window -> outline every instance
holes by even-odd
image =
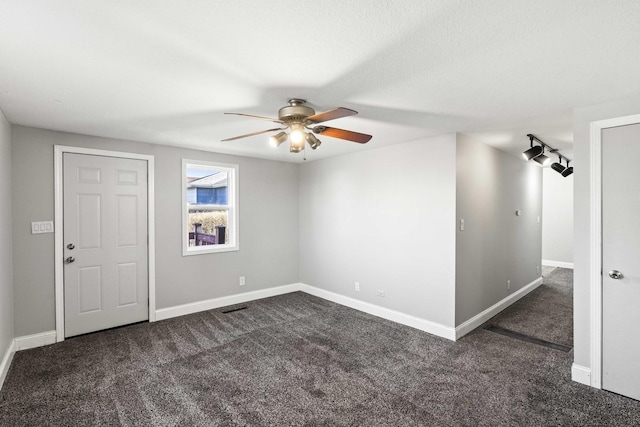
[[[183,255],[191,255],[238,250],[238,197],[237,193],[238,171],[238,166],[234,165],[182,159],[182,168],[183,238]]]

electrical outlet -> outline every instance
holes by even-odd
[[[244,286],[246,284],[245,280],[245,276],[240,276],[239,279],[239,284],[240,286]]]
[[[385,297],[385,293],[384,290],[377,290],[377,296],[381,297]]]
[[[460,231],[464,231],[465,224],[464,223],[464,219],[460,219]]]
[[[360,284],[359,282],[355,282],[355,291],[358,292],[360,291]]]
[[[507,290],[510,290],[511,281],[509,280],[507,280]]]
[[[539,276],[540,272],[540,266],[536,266],[536,274],[538,274]]]

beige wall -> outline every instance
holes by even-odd
[[[482,143],[460,133],[457,137],[456,231],[456,326],[461,324],[538,278],[541,259],[542,226],[537,220],[542,214],[542,169],[532,162],[528,162]],[[461,231],[459,225],[461,219],[465,220],[465,230]],[[516,210],[521,210],[522,216],[516,216]],[[507,290],[507,280],[512,282]]]
[[[298,282],[298,166],[293,164],[134,142],[66,133],[18,126],[13,126],[12,154],[13,168],[13,217],[15,328],[16,337],[55,329],[54,276],[54,249],[53,234],[30,235],[30,221],[54,220],[53,145],[65,145],[154,155],[155,161],[156,266],[156,305],[157,309]],[[185,158],[239,164],[240,251],[183,257],[181,243],[181,160]],[[240,289],[238,282],[239,276],[246,276],[246,285]]]
[[[446,135],[307,163],[300,166],[300,277],[302,282],[319,288],[451,327],[454,322],[455,250],[455,135]],[[353,284],[360,281],[360,292],[355,292]],[[385,292],[385,297],[376,296],[377,289]]]
[[[30,235],[30,221],[53,220],[53,148],[55,144],[149,154],[156,158],[156,292],[158,309],[301,281],[317,287],[453,328],[534,280],[541,253],[541,225],[535,221],[541,214],[541,169],[462,135],[445,135],[312,162],[300,165],[23,127],[13,126],[13,233],[14,254],[29,254],[39,262],[35,265],[26,257],[15,257],[14,268],[15,331],[18,336],[54,330],[53,234]],[[182,157],[240,164],[240,252],[182,257],[181,253],[180,174]],[[464,235],[457,231],[460,217],[464,217],[467,227]],[[238,276],[246,276],[247,286],[238,288]],[[355,281],[360,282],[361,292],[354,291]],[[522,217],[515,217],[515,209],[523,210]],[[379,289],[385,291],[385,297],[376,296]],[[511,280],[511,290],[506,290],[506,280]],[[29,179],[24,179],[24,170],[30,170]]]

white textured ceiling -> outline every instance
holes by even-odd
[[[165,144],[288,161],[301,161],[303,155],[269,147],[265,135],[221,143],[220,139],[273,127],[271,123],[223,114],[230,111],[274,117],[289,97],[305,98],[318,112],[341,106],[359,110],[358,116],[326,122],[330,126],[372,134],[374,138],[366,146],[320,136],[324,144],[316,151],[306,150],[309,160],[452,132],[468,133],[488,143],[516,154],[528,146],[527,132],[571,155],[572,141],[571,108],[640,94],[640,0],[551,0],[455,1],[451,0],[289,1],[140,0],[124,1],[74,0],[0,0],[0,107],[11,123],[85,134]]]

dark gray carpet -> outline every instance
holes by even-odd
[[[573,270],[561,268],[555,268],[543,278],[543,284],[535,290],[506,309],[487,323],[547,341],[571,347],[573,346]]]
[[[71,339],[62,343],[17,353],[5,383],[0,404],[0,426],[28,425],[219,426],[334,426],[541,426],[545,425],[606,426],[640,425],[640,402],[570,382],[571,354],[515,340],[480,328],[455,343],[298,292],[247,304],[247,309],[222,315],[222,309],[149,324],[141,324]]]

